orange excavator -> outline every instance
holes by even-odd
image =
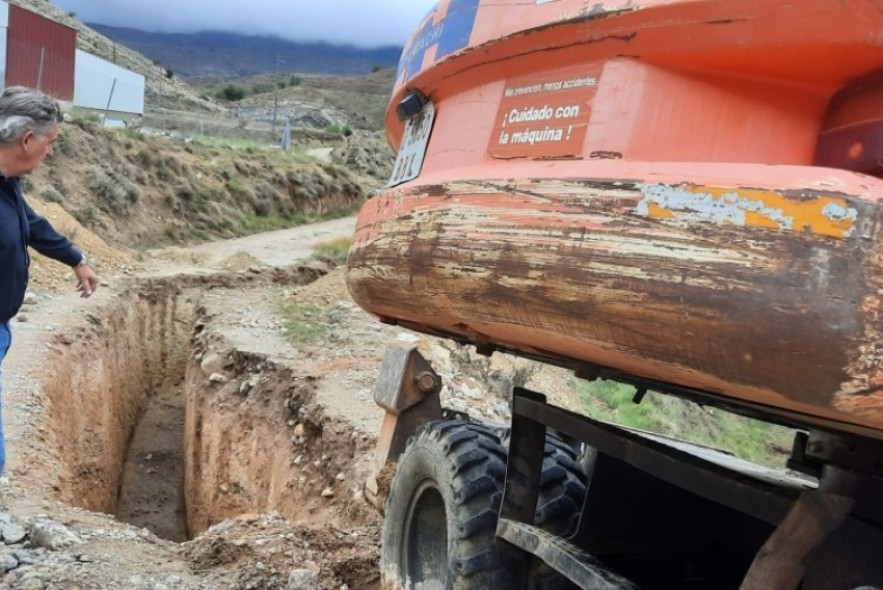
[[[488,425],[440,408],[440,378],[414,348],[394,346],[384,360],[375,397],[387,413],[376,464],[398,463],[385,507],[382,574],[388,588],[619,588],[856,590],[883,587],[883,131],[883,0],[442,0],[417,28],[403,53],[386,117],[387,136],[399,154],[388,185],[362,207],[348,257],[347,283],[355,302],[385,322],[471,344],[481,353],[506,352],[571,369],[578,377],[614,379],[637,387],[637,402],[648,389],[797,429],[788,469],[777,473],[709,449],[616,426],[557,408],[536,392],[514,389],[511,425]]]

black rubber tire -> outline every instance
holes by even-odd
[[[556,535],[567,537],[575,532],[587,489],[587,477],[580,462],[577,451],[556,434],[551,432],[546,436],[540,494],[536,515],[536,525]]]
[[[458,421],[430,422],[417,430],[399,459],[387,502],[382,537],[381,560],[382,587],[409,590],[476,590],[517,587],[506,562],[508,555],[502,545],[495,543],[495,533],[506,470],[506,451],[491,429],[475,423]]]

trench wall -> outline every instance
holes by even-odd
[[[296,365],[274,361],[265,355],[239,349],[211,326],[210,313],[205,308],[196,310],[196,330],[187,371],[185,494],[190,535],[195,535],[217,521],[245,513],[263,513],[275,511],[293,522],[347,528],[377,522],[378,514],[364,500],[363,491],[373,450],[373,441],[354,434],[352,425],[331,415],[315,398],[315,376],[300,374]]]
[[[192,304],[167,282],[143,285],[122,295],[99,316],[89,316],[89,326],[79,328],[74,334],[62,336],[51,348],[43,387],[45,420],[39,435],[55,465],[58,480],[55,486],[62,501],[91,510],[114,513],[128,442],[138,420],[154,393],[183,377],[191,328]]]

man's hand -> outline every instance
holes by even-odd
[[[91,296],[98,287],[99,279],[95,272],[87,265],[78,266],[73,269],[78,281],[77,290],[81,293],[81,297],[86,298]]]

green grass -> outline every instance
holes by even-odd
[[[793,437],[793,430],[736,415],[716,408],[705,407],[675,397],[649,392],[640,405],[634,403],[635,388],[612,381],[597,380],[592,382],[577,381],[577,389],[585,404],[586,413],[595,418],[676,438],[730,452],[738,457],[768,466],[782,467],[787,457]]]
[[[220,137],[205,135],[194,136],[194,143],[202,147],[215,148],[225,148],[247,153],[251,155],[259,154],[273,163],[284,164],[301,164],[317,163],[316,158],[302,150],[293,149],[289,151],[282,150],[274,143],[234,137]]]
[[[304,346],[315,345],[328,339],[335,325],[339,321],[329,310],[313,304],[296,302],[278,297],[277,305],[283,317],[283,329],[285,334],[292,343],[298,346]]]
[[[346,209],[332,209],[320,215],[309,215],[298,213],[288,216],[284,216],[276,214],[260,215],[243,215],[238,218],[240,233],[244,235],[290,228],[312,223],[332,220],[352,215],[354,211]],[[331,255],[336,250],[340,250],[341,246],[328,243],[326,247]],[[344,262],[346,255],[344,251]]]
[[[328,260],[337,265],[341,265],[345,264],[351,243],[350,237],[341,237],[319,243],[314,250],[314,256],[323,259]]]

